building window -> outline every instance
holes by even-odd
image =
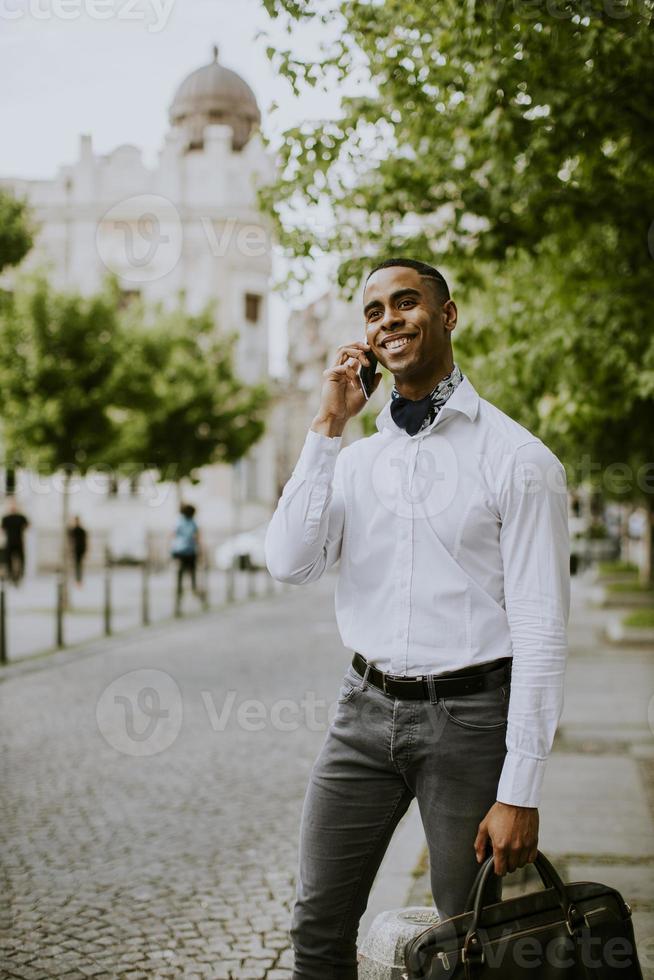
[[[262,298],[260,294],[246,293],[245,296],[245,317],[248,322],[255,323],[259,321]]]
[[[16,491],[16,473],[15,468],[7,467],[5,471],[5,494],[8,496],[15,495]]]

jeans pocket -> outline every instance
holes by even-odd
[[[491,731],[504,728],[507,723],[510,686],[508,681],[503,685],[493,690],[488,690],[458,697],[445,698],[441,702],[443,709],[449,720],[463,728],[481,731]]]
[[[361,690],[362,678],[350,667],[347,671],[344,677],[338,694],[337,703],[346,703],[353,699]]]

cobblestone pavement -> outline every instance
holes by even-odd
[[[334,700],[349,657],[338,638],[333,615],[333,580],[330,574],[313,585],[230,607],[209,615],[105,641],[68,654],[8,669],[0,686],[0,747],[3,759],[0,834],[3,861],[0,882],[0,976],[34,980],[54,978],[269,978],[290,977],[289,921],[301,805],[308,774],[327,729],[328,707]]]

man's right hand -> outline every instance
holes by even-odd
[[[366,355],[370,347],[365,341],[354,341],[338,348],[334,363],[323,372],[323,383],[319,410],[311,425],[311,430],[330,436],[341,435],[348,420],[360,412],[366,402],[357,374],[359,363],[365,365],[369,363]],[[373,392],[377,388],[382,376],[381,372],[377,372],[374,379]]]

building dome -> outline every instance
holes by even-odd
[[[254,93],[247,83],[237,74],[218,63],[218,48],[214,46],[212,62],[192,72],[181,84],[177,90],[169,111],[170,125],[183,129],[187,138],[186,149],[202,149],[204,128],[208,125],[217,124],[229,125],[233,132],[233,149],[242,150],[255,127],[259,125],[261,117]]]

